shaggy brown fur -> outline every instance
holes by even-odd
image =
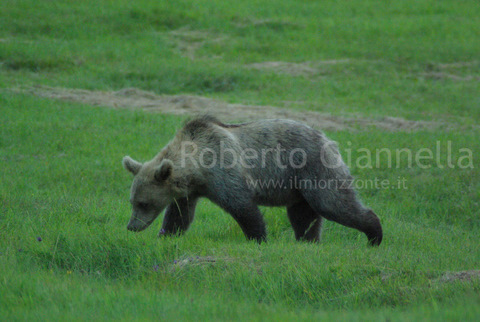
[[[380,221],[373,211],[362,205],[351,185],[353,179],[341,158],[337,146],[322,133],[304,124],[290,120],[262,120],[246,124],[226,125],[210,115],[189,121],[165,148],[152,160],[142,164],[128,157],[123,160],[124,167],[135,175],[131,190],[132,217],[128,225],[128,230],[137,231],[145,229],[166,208],[161,234],[170,235],[184,232],[193,220],[196,202],[200,197],[206,197],[231,214],[241,227],[247,238],[261,241],[266,239],[266,227],[257,205],[285,206],[297,240],[319,241],[323,218],[357,229],[365,233],[371,245],[379,245],[382,240],[382,229]]]

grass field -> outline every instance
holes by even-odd
[[[0,3],[0,248],[0,320],[92,319],[271,320],[478,320],[480,316],[480,172],[478,168],[480,145],[480,8],[477,1],[248,1],[53,1],[5,0]],[[39,86],[109,92],[133,87],[160,95],[197,95],[233,103],[276,106],[297,111],[315,111],[341,117],[375,120],[396,117],[411,121],[439,122],[450,126],[411,131],[389,131],[373,127],[327,132],[339,145],[359,183],[375,179],[391,183],[381,189],[368,185],[358,190],[363,201],[381,217],[385,235],[381,247],[368,248],[364,234],[327,221],[319,244],[297,243],[283,208],[262,208],[268,227],[268,242],[260,245],[247,241],[233,218],[205,199],[197,209],[195,222],[185,235],[174,238],[157,238],[161,217],[146,232],[135,234],[125,230],[131,211],[128,200],[131,175],[120,166],[124,154],[145,161],[153,157],[182,125],[185,117],[134,110],[105,108],[72,101],[47,99],[22,90]],[[411,163],[404,153],[389,166],[387,156],[375,152],[383,148],[393,151],[408,149],[416,156],[423,148],[433,151],[433,158]],[[368,150],[376,161],[370,168],[362,162]]]

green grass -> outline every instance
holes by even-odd
[[[300,108],[337,113],[356,113],[373,116],[393,115],[413,119],[439,119],[462,123],[480,120],[478,93],[480,89],[478,74],[480,70],[478,32],[479,9],[475,1],[403,1],[399,2],[369,1],[354,1],[347,4],[330,1],[297,3],[290,1],[265,2],[247,1],[226,4],[221,1],[179,1],[174,2],[88,1],[76,3],[67,2],[7,1],[1,3],[0,36],[2,40],[0,50],[1,83],[10,85],[44,84],[77,88],[110,89],[137,87],[160,93],[185,92],[220,97],[230,101],[281,106],[287,101],[302,102]],[[350,59],[347,63],[321,66],[316,74],[307,77],[294,77],[245,68],[246,64],[266,61],[315,62],[334,59]],[[189,57],[186,47],[194,45],[195,59]],[[189,34],[188,31],[202,31],[203,36]],[[183,30],[183,35],[175,36],[174,31]]]
[[[358,117],[398,116],[414,120],[436,120],[478,126],[480,119],[479,10],[477,1],[377,1],[323,2],[191,1],[162,2],[136,1],[4,1],[0,5],[0,221],[0,317],[7,320],[48,319],[136,319],[333,320],[476,320],[480,315],[480,279],[441,282],[441,276],[448,271],[478,270],[480,261],[480,173],[478,169],[479,129],[391,133],[373,129],[361,132],[332,132],[327,135],[338,142],[344,157],[349,156],[352,171],[359,182],[375,178],[393,183],[405,178],[407,189],[358,189],[362,199],[380,215],[386,235],[380,248],[367,248],[365,237],[358,232],[327,221],[320,244],[297,243],[283,208],[262,208],[268,225],[268,243],[260,245],[246,241],[239,227],[230,216],[206,200],[200,203],[191,229],[182,237],[157,239],[161,217],[145,233],[132,234],[125,229],[131,212],[128,199],[131,175],[120,166],[124,154],[144,161],[150,159],[169,141],[183,122],[182,118],[136,111],[116,110],[44,99],[12,92],[12,88],[35,85],[106,90],[135,87],[161,94],[197,94],[233,102],[274,105]],[[378,167],[362,167],[360,147],[375,153],[376,149],[435,149],[440,141],[440,166],[433,159],[429,169],[412,166],[403,158],[389,166],[382,155]],[[248,64],[268,61],[307,62],[318,67],[316,73],[296,76],[248,68]],[[473,168],[458,167],[462,147],[472,150]],[[447,166],[446,142],[451,141],[453,169]],[[319,61],[349,59],[339,64],[323,64]]]

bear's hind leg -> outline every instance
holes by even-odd
[[[294,230],[296,240],[300,240],[312,242],[317,242],[320,240],[320,236],[323,218],[314,211],[305,200],[298,203],[291,206],[287,207],[287,213],[290,221]]]
[[[364,207],[357,198],[353,189],[348,189],[325,191],[320,191],[313,189],[306,189],[301,192],[307,202],[316,212],[321,214],[325,218],[348,227],[354,228],[366,234],[370,246],[379,246],[383,237],[382,227],[379,219],[373,211]]]
[[[158,235],[173,235],[180,234],[186,231],[193,220],[195,211],[196,204],[198,199],[193,197],[191,198],[180,198],[171,203],[166,209],[162,227]]]

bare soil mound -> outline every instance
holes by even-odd
[[[183,95],[160,95],[134,88],[128,88],[117,91],[95,91],[76,89],[55,88],[43,86],[38,86],[15,90],[41,97],[60,100],[85,103],[90,105],[116,108],[137,109],[155,112],[159,112],[176,115],[195,115],[209,113],[218,117],[226,122],[246,121],[263,118],[282,118],[298,120],[320,129],[328,131],[349,130],[353,131],[364,130],[374,127],[389,131],[411,131],[441,129],[447,129],[453,126],[442,122],[418,121],[412,121],[394,117],[386,117],[379,119],[374,119],[354,117],[344,117],[309,111],[296,111],[270,106],[232,104],[219,100],[199,96]]]

